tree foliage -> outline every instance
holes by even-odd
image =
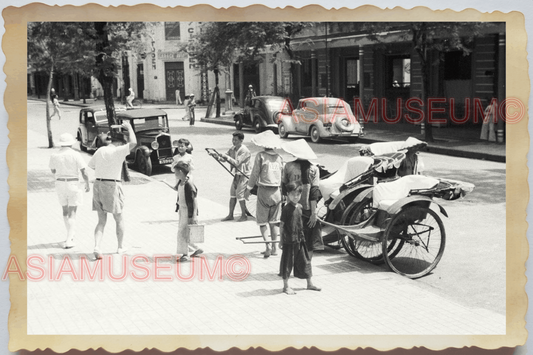
[[[193,37],[187,44],[182,47],[183,51],[187,52],[192,59],[203,68],[215,72],[216,86],[215,91],[218,92],[218,74],[233,63],[242,63],[246,65],[254,64],[263,60],[262,56],[267,49],[276,57],[281,53],[286,53],[289,57],[289,61],[294,61],[294,51],[291,44],[291,39],[305,28],[313,24],[308,22],[207,22],[202,24],[200,33]],[[220,101],[217,99],[217,117],[220,112]]]
[[[31,22],[28,26],[27,38],[28,48],[28,65],[38,71],[43,71],[49,74],[46,105],[46,113],[49,147],[53,147],[53,139],[50,124],[50,92],[53,76],[57,73],[91,75],[97,76],[104,89],[104,96],[109,124],[115,124],[114,105],[112,91],[113,78],[117,75],[123,51],[132,50],[136,53],[142,52],[143,34],[152,27],[153,23],[131,22]]]

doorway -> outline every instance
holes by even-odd
[[[176,102],[176,91],[179,90],[180,98],[183,102],[185,94],[184,66],[183,62],[165,62],[165,78],[166,96],[166,100],[169,101]]]

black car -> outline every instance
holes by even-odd
[[[117,123],[129,122],[134,130],[138,144],[126,158],[127,162],[135,165],[138,171],[146,175],[151,175],[153,165],[164,165],[172,163],[174,154],[177,148],[176,143],[173,142],[169,133],[169,127],[167,113],[158,109],[134,109],[132,110],[116,110]],[[80,112],[80,124],[78,129],[77,138],[80,142],[80,148],[82,151],[95,150],[101,145],[98,138],[98,134],[109,132],[109,128],[105,109],[84,108]]]
[[[246,107],[242,110],[234,115],[235,126],[237,130],[241,130],[244,127],[253,127],[256,132],[260,132],[266,129],[269,129],[277,133],[278,127],[278,116],[283,112],[290,114],[290,105],[284,98],[276,96],[257,96],[252,99],[252,104],[250,107]]]

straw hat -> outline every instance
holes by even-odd
[[[280,136],[275,135],[271,130],[267,130],[253,137],[251,140],[255,145],[265,148],[272,149],[277,149],[281,148],[281,141],[279,137]]]
[[[300,159],[307,160],[313,160],[318,159],[316,155],[305,139],[299,139],[283,144],[282,146],[283,150],[288,153]]]
[[[69,133],[63,133],[60,137],[59,142],[60,146],[64,147],[67,146],[72,146],[76,141],[76,139]]]

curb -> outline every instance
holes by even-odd
[[[483,153],[460,150],[454,149],[452,148],[433,146],[430,145],[423,151],[428,153],[458,157],[498,162],[505,163],[506,161],[506,157],[487,153]],[[216,119],[210,118],[202,118],[200,121],[208,123],[233,126],[235,124],[232,120],[221,118]],[[360,137],[358,143],[368,144],[382,142],[387,142],[387,140],[383,140],[370,138]]]

